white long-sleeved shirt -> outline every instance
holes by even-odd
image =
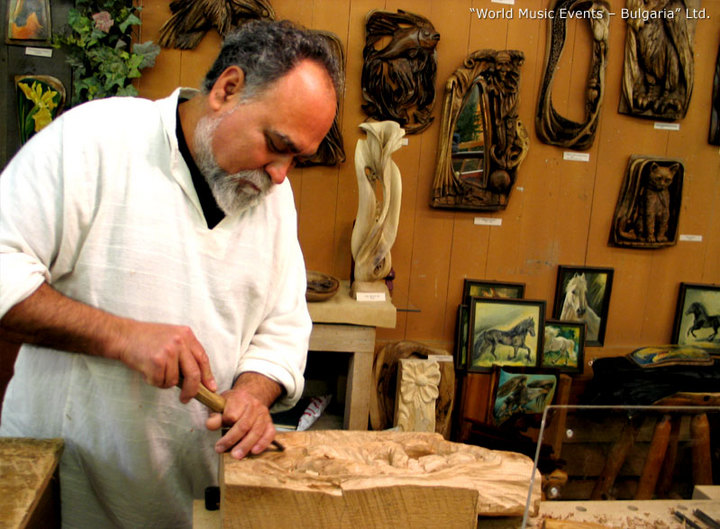
[[[257,371],[280,383],[287,393],[282,404],[289,405],[300,398],[311,323],[305,301],[305,267],[297,239],[294,203],[289,182],[274,187],[257,207],[238,216],[229,216],[209,231],[186,165],[178,149],[175,132],[178,91],[158,102],[132,98],[115,98],[84,104],[62,115],[28,142],[0,175],[0,317],[45,281],[67,296],[121,316],[143,321],[189,325],[205,349],[220,391],[230,388],[239,372]],[[219,434],[205,430],[206,409],[196,401],[184,406],[178,399],[179,390],[153,388],[121,363],[92,356],[23,345],[4,401],[0,436],[63,437],[67,443],[60,467],[65,527],[190,527],[192,497],[201,497],[205,487],[216,482],[218,457],[213,448]]]

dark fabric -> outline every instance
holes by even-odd
[[[649,405],[662,398],[678,392],[716,392],[720,390],[720,360],[716,359],[712,366],[697,366],[679,365],[645,368],[640,367],[626,357],[612,357],[595,360],[592,367],[594,374],[592,379],[588,384],[581,400],[583,404],[608,405]]]
[[[196,165],[188,147],[180,122],[179,111],[177,111],[176,118],[176,134],[180,151],[189,168],[194,186],[200,202],[207,225],[210,230],[222,221],[225,216],[224,212],[220,209],[215,199],[205,178]],[[183,102],[179,101],[178,108]]]

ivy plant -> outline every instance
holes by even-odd
[[[160,50],[159,46],[150,41],[142,43],[134,42],[141,20],[139,16],[141,8],[125,0],[77,0],[74,8],[69,11],[67,26],[62,33],[58,33],[53,36],[53,45],[64,50],[73,75],[72,104],[113,96],[137,96],[137,91],[131,80],[141,77],[141,69],[153,66],[156,58]]]

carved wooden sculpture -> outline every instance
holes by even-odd
[[[318,165],[331,166],[337,165],[345,162],[346,158],[343,139],[339,124],[338,119],[340,113],[339,108],[330,130],[319,146],[317,151],[312,157],[299,160],[297,164],[298,167],[306,167]],[[336,57],[341,70],[340,76],[344,79],[345,75],[344,69],[345,59],[342,44],[337,35],[331,32],[316,30],[315,32],[324,37]]]
[[[709,136],[709,143],[713,145],[720,145],[720,50],[719,48],[716,63],[712,96],[710,125]]]
[[[359,282],[371,282],[383,280],[391,271],[391,258],[390,251],[396,237],[400,210],[402,186],[400,171],[391,158],[392,153],[400,148],[404,132],[395,121],[360,123],[360,128],[366,132],[366,140],[358,139],[355,155],[355,165],[358,188],[358,209],[351,239],[351,250],[354,261],[354,281]],[[377,192],[382,196],[378,199],[375,191],[379,187]]]
[[[395,417],[395,425],[405,432],[435,432],[435,407],[439,394],[439,386],[441,378],[441,374],[438,362],[431,358],[426,359],[404,359],[400,361],[398,373],[398,380]]]
[[[627,0],[628,14],[622,92],[619,108],[619,112],[649,119],[672,120],[682,119],[686,114],[693,88],[694,76],[693,42],[697,20],[686,16],[686,10],[700,9],[700,0]]]
[[[679,213],[681,209],[681,203],[684,168],[680,161],[672,159],[638,156],[632,156],[629,161],[625,177],[616,208],[610,242],[616,246],[636,248],[657,248],[675,245],[677,241]]]
[[[605,89],[605,73],[607,62],[609,27],[609,4],[604,0],[554,0],[550,9],[556,15],[549,22],[545,72],[541,86],[536,117],[536,130],[539,137],[545,143],[581,150],[587,149],[593,144]],[[564,47],[569,16],[560,16],[560,13],[573,13],[586,20],[589,24],[593,41],[590,70],[586,88],[585,120],[579,123],[561,116],[555,109],[552,103],[552,93],[553,79]]]
[[[237,460],[225,454],[222,461],[221,492],[221,515],[224,528],[281,529],[356,529],[362,527],[393,529],[400,527],[434,529],[475,529],[478,515],[497,516],[519,516],[523,514],[533,471],[533,461],[524,455],[446,441],[438,434],[394,432],[326,431],[278,433],[278,439],[286,448],[284,452],[268,450],[258,456]],[[539,487],[534,487],[531,502],[536,511],[540,498]]]
[[[159,45],[166,48],[191,49],[195,48],[209,30],[214,29],[223,37],[232,30],[248,20],[257,19],[275,19],[275,14],[269,0],[173,0],[170,4],[171,16],[160,29]]]
[[[379,121],[390,120],[396,121],[410,134],[421,132],[430,125],[433,119],[430,115],[434,104],[435,92],[434,88],[437,66],[435,49],[440,37],[428,19],[402,10],[397,12],[371,11],[366,18],[366,42],[363,52],[364,61],[361,80],[364,103],[362,107],[367,115]]]
[[[519,94],[520,67],[525,60],[522,52],[514,50],[481,50],[473,53],[465,59],[464,64],[447,80],[435,175],[430,206],[441,208],[492,211],[505,209],[518,167],[526,155],[529,144],[528,134],[517,113]]]

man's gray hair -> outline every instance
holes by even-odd
[[[323,36],[303,28],[289,21],[278,21],[256,20],[243,25],[238,29],[227,35],[223,42],[221,50],[215,62],[208,72],[202,84],[202,91],[207,94],[222,73],[230,66],[238,66],[243,70],[245,77],[243,100],[254,96],[269,84],[281,78],[300,62],[306,59],[312,60],[324,67],[331,78],[338,98],[342,89],[342,81],[338,60]]]

